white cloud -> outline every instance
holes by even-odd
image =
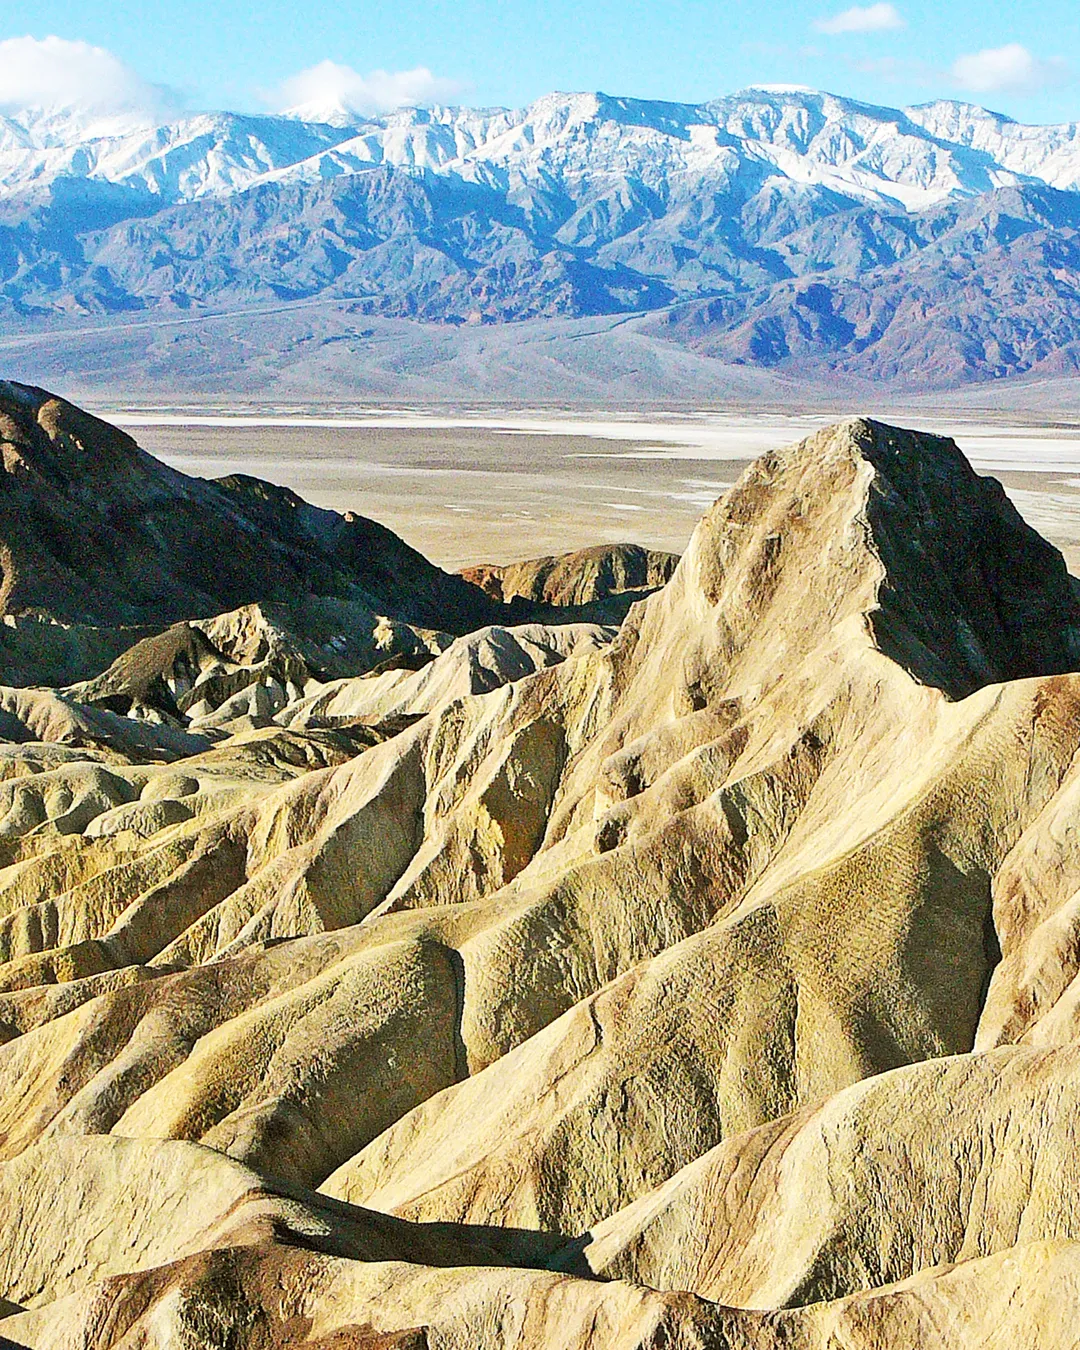
[[[12,112],[27,110],[59,111],[72,109],[93,113],[108,113],[132,110],[162,112],[170,101],[166,91],[145,81],[109,51],[82,41],[71,41],[54,36],[37,39],[28,36],[0,40],[0,109]]]
[[[281,110],[329,115],[336,113],[376,114],[404,106],[419,106],[451,99],[461,92],[462,86],[456,82],[436,76],[425,66],[402,72],[373,71],[365,76],[348,66],[325,60],[287,79],[271,102]]]
[[[1060,59],[1043,60],[1036,57],[1026,48],[1017,42],[960,56],[951,67],[950,75],[963,88],[976,93],[1030,93],[1049,85],[1062,83],[1069,75],[1067,67]]]
[[[835,35],[876,32],[899,29],[906,26],[903,18],[892,3],[876,3],[866,6],[855,6],[829,18],[815,21],[813,27],[822,34]]]

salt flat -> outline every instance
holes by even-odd
[[[771,448],[788,443],[835,419],[838,414],[717,413],[561,416],[524,410],[436,413],[405,407],[380,410],[242,409],[106,410],[109,417],[132,432],[148,450],[188,473],[211,476],[244,471],[286,485],[318,504],[360,513],[382,521],[440,564],[450,568],[568,550],[588,544],[625,540],[680,551],[703,510],[736,479],[747,461]],[[978,470],[998,476],[1025,517],[1065,552],[1073,571],[1080,570],[1080,425],[981,421],[921,411],[880,415],[954,437]]]

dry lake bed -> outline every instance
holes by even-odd
[[[681,552],[700,515],[756,455],[806,435],[833,418],[740,412],[661,417],[515,413],[441,416],[405,411],[320,414],[290,411],[108,410],[102,413],[131,432],[147,450],[186,472],[211,477],[242,471],[288,486],[310,501],[340,510],[348,509],[383,522],[438,563],[452,569],[484,561],[503,562],[605,542],[630,541]],[[998,476],[1025,518],[1064,552],[1074,574],[1080,573],[1080,422],[1024,424],[931,417],[922,412],[886,415],[888,420],[953,436],[978,469]]]

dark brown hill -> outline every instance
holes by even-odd
[[[38,388],[4,382],[0,384],[0,614],[15,616],[42,613],[64,622],[105,626],[160,625],[234,609],[254,601],[295,600],[306,595],[351,600],[416,625],[460,634],[496,620],[499,610],[478,588],[436,567],[385,527],[350,512],[342,515],[310,505],[288,490],[240,474],[212,482],[188,477],[144,453],[129,435]]]

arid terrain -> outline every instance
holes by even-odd
[[[632,539],[650,547],[681,553],[703,512],[757,456],[843,418],[843,405],[830,411],[785,415],[775,412],[638,413],[428,410],[422,411],[235,409],[227,411],[106,409],[104,416],[134,433],[145,448],[183,472],[210,477],[243,471],[288,486],[319,506],[360,512],[384,523],[438,564],[451,569]],[[977,469],[998,476],[1025,518],[1064,553],[1074,573],[1080,572],[1080,420],[887,407],[880,418],[905,425],[927,425],[954,437]]]
[[[1078,545],[1077,442],[1070,427],[951,426],[960,441],[863,417],[801,427],[779,418],[716,428],[503,425],[201,426],[126,413],[129,433],[38,388],[0,382],[0,1344],[40,1350],[893,1350],[1076,1346],[1080,1315],[1080,588],[1055,545]]]

